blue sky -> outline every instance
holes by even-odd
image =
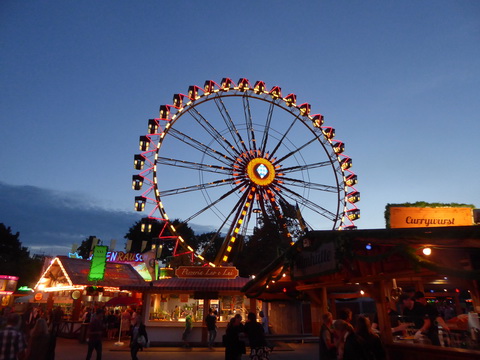
[[[296,93],[299,101],[312,103],[312,112],[324,114],[326,125],[335,127],[338,139],[344,141],[359,181],[361,220],[357,222],[359,228],[383,228],[385,204],[421,201],[469,203],[480,207],[479,177],[480,83],[480,3],[476,1],[190,1],[5,1],[0,3],[0,178],[1,192],[0,221],[20,233],[20,240],[35,252],[58,253],[94,234],[106,241],[112,238],[121,239],[138,216],[133,210],[135,192],[131,190],[132,160],[138,149],[138,137],[146,133],[148,119],[157,116],[159,105],[171,103],[173,93],[186,92],[189,85],[202,85],[207,78],[220,82],[223,77],[265,81],[268,88],[278,84],[285,93]],[[182,213],[170,215],[182,219]]]

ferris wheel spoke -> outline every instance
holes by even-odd
[[[175,167],[179,167],[206,172],[218,173],[227,175],[231,174],[231,169],[223,166],[214,165],[201,163],[192,162],[184,160],[169,158],[162,157],[158,157],[157,164],[165,165]]]
[[[215,200],[211,202],[206,206],[195,213],[185,220],[187,223],[204,212],[214,207],[223,200],[240,189],[243,185],[238,185],[232,189]],[[219,230],[220,230],[224,227],[223,223]],[[228,220],[228,217],[226,217],[224,223]]]
[[[217,96],[214,100],[215,103],[230,133],[238,148],[243,148],[244,151],[248,151],[244,141],[230,116],[230,115],[221,97]]]
[[[312,182],[302,180],[298,179],[282,177],[281,179],[285,185],[289,185],[312,189],[317,190],[328,192],[336,193],[338,189],[336,186],[329,185]]]
[[[279,183],[278,187],[285,191],[285,196],[298,203],[306,207],[324,217],[334,222],[337,218],[335,214],[321,206],[313,202],[292,190],[280,184]]]
[[[274,108],[274,102],[270,103],[264,130],[263,135],[261,146],[261,154],[265,154],[268,138],[268,134],[269,134],[272,117]]]
[[[243,103],[245,118],[247,126],[247,134],[249,142],[250,146],[251,144],[251,149],[256,150],[257,148],[256,143],[255,134],[253,126],[251,111],[250,106],[249,97],[245,95],[242,99]]]
[[[226,185],[230,185],[234,181],[233,177],[228,179],[224,179],[202,184],[194,185],[180,188],[165,190],[161,190],[160,192],[161,196],[168,196],[180,194],[188,192],[203,190],[220,186]]]
[[[291,167],[281,168],[281,172],[284,173],[289,173],[314,169],[331,165],[331,161],[322,161],[324,162],[319,162],[308,164],[293,166]]]
[[[217,151],[214,149],[204,144],[176,129],[170,128],[169,133],[173,137],[187,145],[196,149],[208,156],[228,166],[231,166],[231,163],[235,160],[227,155]]]
[[[206,132],[231,156],[235,158],[238,154],[238,149],[236,152],[234,146],[222,135],[221,135],[211,123],[194,107],[188,110],[189,114],[196,120],[199,125],[203,127]]]
[[[274,149],[272,150],[271,155],[271,156],[275,156],[274,155],[279,148],[282,143],[285,139],[299,118],[299,116],[297,115],[290,125],[284,133],[280,140],[278,142]]]
[[[314,138],[312,139],[301,146],[295,149],[288,153],[284,156],[282,158],[278,159],[274,162],[279,163],[280,163],[285,160],[299,152],[309,145],[318,140],[316,139],[318,138]]]

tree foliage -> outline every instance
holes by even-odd
[[[27,247],[22,246],[22,244],[19,239],[20,235],[18,232],[13,235],[11,228],[6,226],[2,223],[0,223],[0,275],[8,275],[17,276],[20,278],[18,284],[19,286],[24,285],[32,287],[38,279],[43,263],[43,258],[35,256],[31,258]]]

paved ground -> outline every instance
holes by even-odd
[[[193,360],[210,359],[217,360],[224,359],[224,348],[220,347],[210,350],[207,348],[200,348],[184,349],[180,347],[157,347],[146,349],[138,354],[139,360],[167,360],[184,359]],[[312,343],[307,343],[303,344],[299,343],[282,343],[271,353],[270,360],[307,360],[318,359],[318,344]],[[79,343],[77,339],[70,339],[58,338],[56,352],[56,360],[85,360],[87,351],[87,345]],[[127,341],[124,346],[116,346],[114,341],[105,341],[103,345],[103,353],[102,360],[131,360]],[[243,355],[242,360],[247,360],[249,356]],[[96,360],[95,351],[91,359]]]

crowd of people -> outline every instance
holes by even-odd
[[[231,318],[227,326],[225,334],[222,341],[225,348],[225,360],[241,360],[242,354],[246,354],[247,342],[251,351],[249,355],[251,360],[268,360],[272,348],[268,343],[265,336],[266,332],[265,332],[263,324],[258,322],[255,312],[249,312],[245,325],[242,321],[242,316],[238,314]]]
[[[353,325],[353,312],[348,308],[342,308],[338,314],[338,319],[334,320],[330,312],[323,314],[319,340],[319,352],[321,360],[382,360],[386,358],[384,347],[379,336],[378,316],[374,315],[373,324],[367,316],[359,315]],[[413,337],[416,341],[433,345],[443,345],[439,336],[439,325],[445,333],[450,330],[443,317],[436,307],[428,303],[423,292],[418,291],[413,294],[403,294],[398,300],[398,311],[389,307],[388,312],[392,334],[396,336]]]
[[[8,307],[3,308],[0,314],[0,359],[5,360],[54,360],[57,337],[60,331],[60,326],[64,317],[64,311],[58,306],[47,312],[40,307],[29,306],[23,314],[15,313]],[[82,332],[80,340],[84,339],[88,344],[86,359],[90,360],[95,352],[97,360],[102,360],[102,342],[104,338],[113,339],[117,336],[130,337],[131,360],[138,360],[137,353],[148,345],[148,337],[145,327],[134,309],[128,308],[123,312],[116,310],[109,310],[107,316],[104,308],[94,309],[86,306],[82,315]]]
[[[39,308],[30,307],[21,315],[11,311],[11,308],[5,307],[0,315],[0,359],[9,360],[51,360],[55,359],[55,354],[56,340],[61,322],[63,317],[63,312],[59,306],[46,313]]]

